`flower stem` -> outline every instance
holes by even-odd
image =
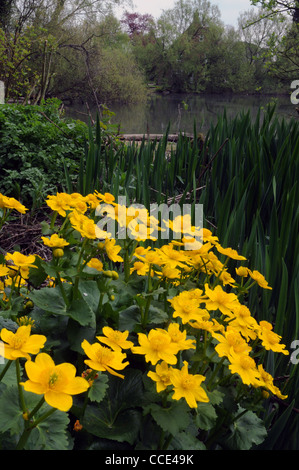
[[[19,358],[17,358],[16,361],[16,368],[17,382],[19,394],[20,403],[24,414],[25,412],[26,414],[27,409],[24,398],[23,389],[20,383],[21,379],[20,374],[20,367]]]
[[[222,358],[219,362],[215,368],[215,369],[209,379],[208,383],[206,384],[207,388],[209,388],[210,389],[213,383],[213,381],[215,377],[219,371],[223,364],[226,358],[227,357],[222,357]]]
[[[36,413],[41,407],[44,403],[45,401],[43,396],[41,399],[35,407],[29,414],[28,416],[28,420],[30,420]]]
[[[0,383],[2,379],[10,366],[13,361],[11,360],[9,360],[3,370],[1,374],[0,375]]]
[[[25,425],[25,428],[22,434],[16,447],[16,450],[23,450],[27,442],[32,430],[39,424],[43,421],[47,419],[51,414],[56,411],[56,408],[51,408],[50,410],[43,414],[40,418],[33,422],[29,424]],[[42,399],[33,411],[36,412],[42,405],[44,400]],[[31,412],[30,415],[33,415],[33,412]],[[28,423],[28,421],[24,422]]]

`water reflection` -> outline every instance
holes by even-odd
[[[153,94],[147,103],[126,105],[114,103],[108,107],[116,114],[112,122],[120,125],[120,132],[130,134],[158,133],[163,134],[170,123],[170,133],[175,133],[180,131],[193,133],[195,120],[197,132],[206,132],[209,127],[211,122],[215,123],[218,115],[222,115],[225,108],[228,117],[233,117],[242,111],[246,112],[250,110],[252,116],[255,117],[260,106],[266,107],[268,103],[273,101],[272,96],[207,95],[172,94],[168,95]],[[294,106],[291,102],[289,96],[280,96],[276,98],[277,102],[277,106],[276,110],[279,115],[287,119],[291,117],[298,117]],[[86,106],[82,105],[81,106],[69,107],[66,108],[67,115],[82,120],[87,120],[86,112]],[[96,112],[96,108],[90,108],[91,113],[95,118]]]

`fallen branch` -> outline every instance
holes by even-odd
[[[159,141],[165,137],[165,134],[121,134],[119,137],[120,140],[130,140],[141,141],[145,138],[149,140],[155,140]],[[188,138],[193,139],[193,134],[189,134],[185,133],[183,134],[171,134],[167,135],[167,139],[168,141],[177,142],[179,139],[180,135],[181,135]]]

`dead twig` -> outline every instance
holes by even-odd
[[[208,163],[203,169],[199,176],[198,180],[199,184],[203,176],[206,172],[211,166],[213,162],[217,156],[221,151],[229,140],[229,138],[226,138],[225,140],[216,152]]]

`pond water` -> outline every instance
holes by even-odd
[[[185,132],[193,133],[195,120],[197,132],[206,132],[211,122],[215,123],[218,115],[222,115],[225,108],[228,117],[233,117],[241,112],[250,110],[252,116],[255,117],[260,106],[264,107],[275,99],[269,95],[265,96],[247,95],[209,95],[172,94],[166,95],[152,94],[146,103],[142,103],[126,105],[113,102],[108,108],[116,114],[110,122],[120,125],[120,132],[126,134],[143,134],[148,132],[152,134],[163,134],[170,123],[170,133]],[[275,97],[277,104],[276,113],[286,119],[293,117],[298,118],[298,114],[288,95]],[[73,118],[88,122],[88,114],[86,105],[66,107],[66,114]],[[97,112],[95,107],[90,107],[90,112],[94,118]]]

